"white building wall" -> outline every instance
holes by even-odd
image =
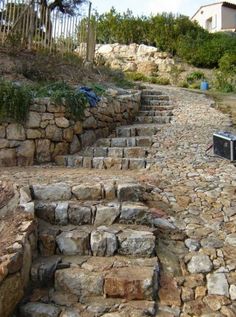
[[[199,24],[199,25],[205,29],[207,29],[207,21],[212,20],[211,29],[208,30],[211,32],[216,32],[221,30],[222,26],[222,9],[221,11],[222,6],[219,2],[219,4],[216,3],[216,4],[203,7],[198,11],[192,19],[192,21],[196,20]]]
[[[223,7],[222,8],[222,29],[236,29],[236,10],[231,8]]]

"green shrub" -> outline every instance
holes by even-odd
[[[163,85],[169,85],[170,84],[170,80],[168,78],[164,77],[157,77],[156,80],[156,84]]]
[[[188,82],[184,80],[185,81],[180,81],[177,86],[180,87],[184,88],[188,88],[189,87],[189,83]]]
[[[4,80],[0,80],[0,121],[12,121],[22,123],[26,121],[30,105],[32,101],[32,90],[28,86],[24,86],[19,84]]]
[[[125,76],[128,80],[137,81],[144,81],[144,82],[148,81],[148,77],[141,73],[135,72],[127,72],[126,71]]]
[[[50,101],[51,100],[55,103],[61,105],[65,105],[69,109],[72,116],[74,118],[78,120],[83,118],[85,107],[86,109],[87,103],[87,99],[84,95],[84,94],[80,92],[77,89],[73,88],[66,83],[64,82],[54,82],[56,83],[46,85],[42,87],[38,90],[36,90],[35,95],[37,97],[50,97]]]
[[[223,92],[231,92],[236,91],[236,54],[229,54],[227,53],[220,59],[219,64],[219,69],[215,71],[215,83],[214,81],[215,88]]]
[[[205,76],[203,72],[201,71],[195,71],[187,75],[187,79],[186,77],[188,83],[193,83],[194,81],[204,79]]]

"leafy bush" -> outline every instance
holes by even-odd
[[[194,81],[204,79],[205,75],[202,71],[195,71],[187,75],[187,79],[186,77],[188,83],[193,83]]]
[[[9,82],[11,81],[0,80],[0,121],[9,121],[20,122],[22,123],[26,121],[30,105],[32,101],[32,90],[28,86],[24,86],[17,83]]]
[[[84,94],[73,88],[66,83],[64,82],[54,82],[56,83],[46,85],[42,87],[38,90],[36,90],[35,95],[37,97],[50,97],[50,101],[51,100],[57,104],[62,105],[64,105],[69,108],[72,117],[78,120],[83,118],[85,107],[86,109],[87,103],[87,99],[84,95]]]
[[[229,54],[227,53],[220,59],[219,64],[219,69],[215,71],[215,88],[223,92],[231,92],[236,91],[236,54]]]
[[[144,74],[136,72],[127,72],[126,71],[125,76],[128,80],[137,81],[148,81],[147,75],[146,77]]]
[[[168,78],[164,77],[157,77],[155,81],[156,84],[163,85],[169,85],[170,84],[170,80]]]

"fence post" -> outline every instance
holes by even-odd
[[[30,7],[29,5],[30,16],[29,26],[28,43],[28,50],[32,50],[33,37],[34,33],[34,0],[31,3]]]
[[[91,10],[92,4],[93,3],[89,2],[88,20],[87,36],[87,41],[86,56],[86,61],[89,62],[89,56],[90,54],[89,55],[90,45],[90,40],[91,24],[90,22],[91,18]]]

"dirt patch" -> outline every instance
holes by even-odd
[[[18,229],[22,222],[26,220],[27,220],[26,215],[23,214],[19,212],[12,214],[8,215],[1,220],[0,225],[0,256],[2,256],[8,253],[9,253],[7,249],[15,242],[16,238],[17,235],[19,231]]]
[[[14,189],[12,183],[5,181],[0,181],[0,209],[4,207],[10,201],[14,195]]]

